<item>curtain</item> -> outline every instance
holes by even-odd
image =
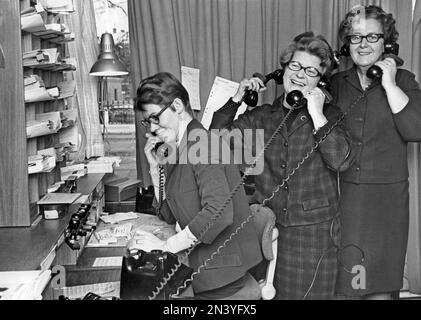
[[[296,34],[310,30],[318,34],[323,34],[335,49],[339,48],[337,33],[339,24],[349,9],[358,4],[373,4],[380,5],[396,17],[400,36],[401,56],[406,62],[411,61],[411,5],[411,1],[381,0],[251,0],[128,0],[130,39],[132,58],[132,73],[134,90],[141,79],[162,71],[170,72],[181,78],[181,65],[200,69],[200,98],[202,110],[197,115],[200,120],[216,75],[238,82],[245,77],[250,77],[254,72],[269,73],[279,67],[279,55]],[[137,169],[139,178],[146,186],[151,183],[148,172],[149,168],[143,152],[145,129],[136,124],[137,146]],[[261,96],[259,103],[271,103],[280,93],[281,88],[269,82],[267,91]],[[136,123],[140,122],[140,115],[136,113]]]
[[[96,29],[94,5],[92,0],[74,1],[75,10],[78,14],[71,14],[66,17],[66,23],[75,35],[75,41],[69,43],[69,55],[76,58],[77,62],[77,70],[73,72],[76,83],[76,96],[73,102],[78,109],[79,113],[79,118],[78,125],[82,140],[79,147],[79,159],[89,158],[97,156],[104,156],[104,144],[101,132],[99,117],[97,97],[97,79],[89,75],[89,71],[97,59],[99,48]]]
[[[407,277],[409,284],[409,290],[413,293],[421,294],[421,225],[420,212],[421,204],[420,200],[421,188],[421,173],[420,160],[421,152],[419,143],[411,143],[408,152],[410,175],[410,224],[407,257]],[[414,14],[412,36],[412,71],[417,77],[419,83],[421,79],[421,1],[419,0],[416,3]]]

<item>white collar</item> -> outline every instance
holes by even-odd
[[[176,142],[177,146],[178,147],[179,147],[184,134],[186,132],[188,124],[194,119],[191,119],[187,121],[184,120],[180,121],[180,124],[178,133]]]

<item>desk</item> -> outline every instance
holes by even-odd
[[[80,206],[77,204],[70,206],[68,214],[61,218],[56,220],[48,220],[42,219],[37,225],[29,227],[0,228],[0,271],[11,271],[34,270],[39,269],[42,262],[50,253],[55,247],[59,247],[57,244],[66,228],[73,212]],[[82,195],[92,195],[100,184],[105,174],[90,174],[83,177],[78,180],[78,193],[82,193]]]
[[[96,258],[111,257],[122,257],[126,254],[127,239],[123,238],[118,238],[118,242],[114,244],[104,245],[100,245],[93,235],[90,240],[78,261],[78,265],[66,267],[66,286],[82,286],[91,285],[97,283],[110,283],[120,282],[121,266],[94,267],[93,265]],[[107,229],[113,228],[117,226],[129,223],[133,225],[132,231],[139,229],[150,232],[159,228],[161,230],[156,233],[163,241],[175,233],[174,226],[166,223],[155,216],[151,215],[138,213],[138,218],[124,221],[114,224],[106,224],[101,221],[98,225],[96,231],[97,232]],[[193,291],[190,285],[183,293],[180,299],[191,299],[193,296]]]

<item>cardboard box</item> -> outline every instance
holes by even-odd
[[[105,184],[105,202],[118,202],[122,201],[127,200],[136,196],[137,188],[140,187],[141,181],[139,180],[131,179],[127,177],[119,178],[115,180],[107,181]]]

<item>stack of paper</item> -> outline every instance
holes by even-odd
[[[54,87],[47,89],[44,84],[44,83],[40,77],[36,75],[32,75],[24,78],[25,100],[26,103],[45,101],[54,100],[59,96],[59,92],[58,87]]]
[[[112,224],[127,220],[136,219],[138,218],[138,214],[134,212],[120,212],[122,213],[117,213],[109,215],[101,215],[100,219],[104,221],[104,223],[110,223]]]
[[[21,14],[21,28],[23,31],[30,32],[34,32],[38,31],[45,30],[44,18],[46,18],[46,13],[42,5],[38,3],[35,7],[31,7],[22,11]]]
[[[61,99],[63,99],[68,98],[74,96],[75,93],[76,83],[74,80],[69,80],[71,81],[66,81],[58,83],[57,85],[59,89],[60,94],[58,98]]]
[[[0,292],[0,300],[42,300],[42,293],[47,285],[51,277],[51,270],[35,270],[33,271],[12,271],[0,272],[0,287],[2,288],[2,292]]]
[[[28,174],[32,174],[44,172],[51,172],[51,171],[55,166],[56,162],[54,157],[48,156],[39,155],[35,155],[33,156],[29,156],[28,159]]]
[[[89,173],[110,173],[114,172],[114,168],[119,166],[121,159],[120,157],[100,157],[96,160],[92,160],[87,164],[88,172]]]
[[[23,67],[40,67],[55,66],[58,62],[59,52],[58,54],[57,48],[50,48],[46,49],[38,49],[30,51],[23,53]]]
[[[66,180],[69,176],[73,175],[79,177],[86,175],[87,171],[84,164],[76,164],[78,165],[73,165],[60,168],[61,172],[61,178],[62,180]]]
[[[71,0],[39,0],[39,1],[45,8],[48,12],[62,14],[67,14],[75,11],[74,8],[73,1]]]
[[[61,127],[60,112],[51,112],[49,113],[35,114],[36,120],[28,120],[26,123],[27,137],[30,138],[56,133]]]

